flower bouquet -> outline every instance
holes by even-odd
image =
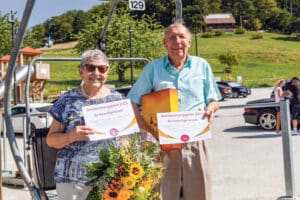
[[[128,143],[119,147],[116,147],[112,145],[109,146],[108,150],[101,150],[99,154],[101,162],[94,163],[86,165],[87,172],[87,176],[90,180],[89,185],[90,183],[93,187],[92,191],[88,194],[87,200],[155,200],[160,198],[159,193],[154,191],[154,187],[159,183],[163,173],[163,167],[158,163],[159,158],[157,149],[159,144],[147,141],[141,142],[139,139],[137,134],[134,134],[132,138],[128,139]]]

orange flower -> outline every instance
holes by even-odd
[[[132,176],[137,179],[142,177],[144,175],[144,171],[140,164],[137,163],[133,164],[130,168],[129,172],[130,176]]]
[[[104,198],[106,200],[118,200],[118,194],[119,196],[118,191],[113,190],[109,189],[108,189],[105,191]]]
[[[133,193],[131,190],[123,189],[122,191],[121,189],[118,195],[118,200],[129,200],[131,196]]]
[[[136,179],[133,177],[129,176],[124,178],[123,177],[122,181],[125,189],[131,189],[135,186],[136,182]]]

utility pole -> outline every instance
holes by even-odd
[[[195,46],[196,56],[198,56],[198,48],[197,35],[198,29],[197,31],[197,27],[196,25],[195,32]]]
[[[241,28],[243,25],[242,14],[241,13],[242,9],[242,5],[240,1],[239,6],[239,10],[240,24]]]
[[[12,44],[12,49],[14,49],[15,43],[14,45],[15,31],[15,16],[16,12],[14,12],[11,10],[8,22],[11,23],[11,28]],[[18,104],[17,103],[17,88],[16,73],[16,69],[14,69],[14,105]]]
[[[130,58],[132,58],[132,29],[130,26],[128,30],[129,32],[129,44],[130,54]],[[130,64],[130,71],[131,83],[131,87],[133,84],[133,64],[131,59]]]

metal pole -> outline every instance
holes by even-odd
[[[3,166],[5,171],[7,171],[7,163],[6,148],[7,137],[6,132],[7,132],[6,129],[4,115],[2,115],[2,125],[3,139],[2,144],[3,142]]]
[[[242,28],[243,25],[241,12],[242,8],[242,5],[240,1],[239,8],[240,21],[240,25]]]
[[[196,27],[195,36],[195,44],[196,56],[198,56],[198,50],[197,37],[197,29]]]
[[[182,1],[180,0],[175,0],[176,6],[176,20],[178,20],[182,19]]]
[[[25,167],[19,151],[17,145],[13,127],[11,120],[12,115],[11,111],[10,98],[12,85],[12,81],[13,73],[15,69],[15,65],[17,58],[25,33],[26,28],[35,2],[35,0],[27,0],[27,1],[21,22],[13,49],[11,54],[11,58],[9,61],[7,72],[5,80],[5,88],[4,102],[5,118],[7,134],[11,149],[12,154],[14,158],[16,164],[21,174],[23,179],[31,193],[32,197],[37,200],[41,199],[40,191],[37,189],[36,185],[29,175],[27,170]]]
[[[99,39],[97,45],[98,49],[99,49],[104,52],[106,51],[105,44],[105,39],[104,37],[107,30],[108,25],[112,17],[112,15],[114,11],[117,6],[118,2],[118,0],[114,0],[107,19],[103,29],[102,30],[100,34]]]
[[[282,132],[282,140],[284,164],[285,185],[286,189],[286,196],[280,197],[279,196],[278,200],[299,200],[300,198],[295,196],[295,179],[294,170],[292,141],[291,138],[290,114],[289,101],[290,100],[286,99],[280,101],[281,122]]]
[[[10,17],[9,21],[11,24],[11,28],[12,44],[12,49],[13,49],[15,45],[14,40],[15,36],[14,38],[15,34],[15,29],[14,24],[15,26],[15,20],[14,16],[16,13],[17,12],[13,13],[13,11],[10,12]],[[17,89],[16,74],[16,70],[14,70],[14,94],[13,92],[14,96],[14,105],[17,105]]]
[[[128,32],[129,30],[129,42],[130,54],[130,58],[132,58],[132,30],[130,26]],[[131,60],[130,63],[130,71],[131,83],[131,87],[133,84],[133,64]]]

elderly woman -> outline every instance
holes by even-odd
[[[109,67],[108,60],[105,54],[99,50],[89,50],[83,53],[81,63],[79,69],[79,74],[82,80],[82,84],[78,87],[64,93],[54,104],[50,112],[54,119],[49,130],[47,138],[47,144],[52,147],[59,149],[56,163],[54,179],[56,183],[56,188],[59,200],[81,200],[85,199],[92,188],[84,185],[88,180],[84,173],[86,173],[84,164],[94,162],[99,162],[99,151],[104,148],[107,148],[109,143],[119,142],[121,137],[116,140],[111,139],[94,141],[89,141],[89,135],[94,134],[94,130],[86,126],[83,118],[82,107],[87,105],[98,104],[120,100],[124,98],[120,93],[111,90],[104,85],[108,77]]]

